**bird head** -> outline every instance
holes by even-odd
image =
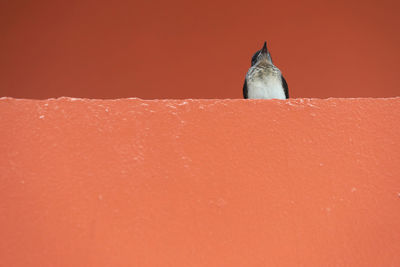
[[[264,44],[261,50],[258,51],[253,55],[251,63],[251,66],[253,66],[259,62],[264,62],[268,64],[273,64],[272,61],[272,59],[267,47],[267,43],[265,41]]]

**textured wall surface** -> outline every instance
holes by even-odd
[[[180,100],[144,101],[137,99],[106,100],[58,99],[38,101],[1,98],[0,104],[0,266],[216,266],[400,266],[400,98],[382,99],[293,99],[288,101],[236,100]]]

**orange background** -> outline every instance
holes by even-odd
[[[230,1],[226,0],[208,1],[58,1],[43,0],[39,1],[0,1],[0,95],[29,98],[43,98],[65,96],[104,98],[138,97],[147,99],[158,98],[241,98],[243,80],[249,66],[252,54],[261,47],[263,41],[267,40],[274,60],[287,79],[292,97],[385,97],[398,95],[398,73],[400,65],[400,24],[399,13],[400,2],[383,0],[369,1],[348,0],[344,1]]]
[[[354,267],[400,266],[400,99],[292,99],[287,101],[203,100],[148,101],[134,100],[86,101],[64,98],[46,101],[4,99],[0,100],[0,254],[0,266],[87,267],[133,266],[146,267],[166,266],[181,267],[349,266]]]

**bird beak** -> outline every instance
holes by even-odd
[[[268,53],[267,44],[265,41],[264,44],[261,50],[262,55],[263,54],[267,54]]]

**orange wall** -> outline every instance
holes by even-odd
[[[68,99],[39,101],[6,99],[0,100],[0,245],[0,266],[142,266],[208,267],[235,266],[400,266],[400,98],[384,99],[301,99],[284,101],[205,100],[165,101],[117,100],[111,101]]]
[[[87,1],[20,0],[20,1],[0,1],[0,95],[27,98],[45,98],[63,96],[102,98],[138,97],[147,99],[158,98],[241,98],[243,80],[253,53],[267,40],[276,64],[285,74],[293,97],[386,97],[399,95],[398,74],[400,67],[400,32],[399,1],[386,0],[364,1],[357,0],[335,1],[243,1],[213,0],[191,1],[176,0],[166,1]]]

